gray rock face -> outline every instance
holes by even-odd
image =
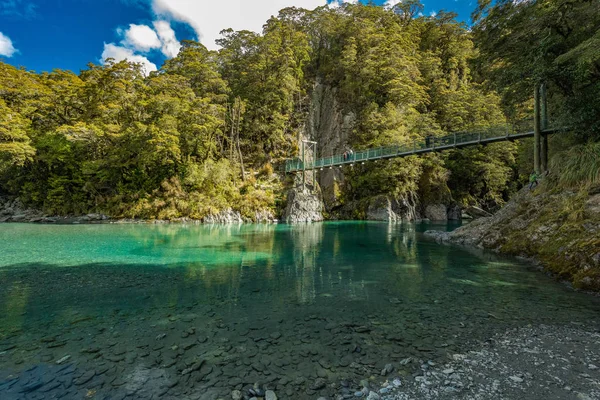
[[[284,212],[283,218],[286,223],[313,222],[323,221],[323,204],[320,197],[316,194],[305,192],[298,188],[299,189],[292,189],[288,192],[286,208]]]
[[[392,204],[390,198],[387,196],[382,195],[376,197],[372,199],[369,205],[367,212],[367,220],[378,221],[397,222],[402,220],[392,209]]]
[[[35,219],[38,222],[42,222],[44,215],[42,211],[33,209],[29,209],[24,206],[20,199],[16,198],[7,198],[0,198],[0,222],[30,222]]]
[[[239,212],[234,211],[231,209],[227,209],[216,214],[210,215],[204,218],[203,222],[207,224],[240,224],[244,222]]]
[[[413,221],[418,220],[419,216],[416,210],[416,201],[414,196],[406,196],[405,198],[398,200],[385,195],[380,195],[371,199],[371,200],[367,209],[367,219],[374,221],[386,221],[390,222]]]
[[[425,218],[426,218],[432,221],[444,221],[448,220],[447,207],[442,204],[437,204],[435,205],[430,205],[426,207],[425,212]]]
[[[256,211],[255,213],[254,222],[260,223],[275,222],[276,220],[275,216],[273,214],[270,210],[264,210],[260,211]]]
[[[458,221],[462,220],[462,208],[458,205],[454,204],[456,205],[452,205],[447,208],[447,219],[453,221]]]
[[[343,153],[347,147],[350,134],[355,124],[356,117],[352,113],[344,114],[337,100],[337,90],[321,83],[317,82],[313,88],[311,101],[311,105],[305,130],[305,136],[318,142],[318,151],[321,156],[329,156]],[[339,205],[340,186],[344,184],[344,176],[342,170],[336,168],[320,171],[318,177],[325,207],[328,211]]]
[[[466,213],[473,218],[479,218],[490,217],[493,215],[478,207],[474,206],[471,206],[466,209],[465,210],[465,214]]]

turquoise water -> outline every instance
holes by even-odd
[[[449,226],[346,222],[305,225],[251,225],[229,226],[168,225],[0,225],[0,398],[103,398],[107,395],[138,398],[159,393],[165,398],[198,398],[215,399],[258,382],[276,390],[280,398],[309,399],[332,395],[342,379],[353,382],[378,373],[386,363],[395,363],[399,375],[409,375],[420,361],[444,359],[509,328],[533,324],[582,324],[600,327],[600,299],[570,290],[525,263],[478,250],[441,245],[423,238],[423,230],[453,228]],[[38,378],[42,385],[28,393],[21,389]],[[410,357],[413,361],[402,367],[397,363]]]

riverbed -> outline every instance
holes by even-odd
[[[499,334],[533,326],[572,327],[597,332],[600,327],[600,298],[570,290],[527,263],[480,250],[441,245],[422,236],[425,230],[454,228],[435,224],[391,224],[368,222],[334,222],[321,224],[201,226],[197,225],[56,225],[0,224],[0,399],[50,398],[118,398],[229,399],[235,389],[248,396],[255,383],[259,392],[271,388],[280,399],[336,398],[343,390],[354,393],[370,376],[372,385],[395,378],[406,382],[422,372],[423,362],[441,366],[457,354],[464,354]]]

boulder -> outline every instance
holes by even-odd
[[[436,204],[434,205],[428,205],[425,210],[425,218],[426,218],[432,221],[448,221],[447,207],[442,204]]]
[[[389,197],[384,195],[380,195],[373,198],[370,202],[367,211],[367,219],[373,221],[378,221],[397,222],[402,219],[393,211],[392,207],[392,203]]]
[[[447,219],[450,220],[454,221],[458,221],[462,220],[462,216],[463,214],[462,209],[459,205],[455,204],[447,207]]]

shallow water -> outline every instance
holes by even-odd
[[[276,390],[280,398],[311,399],[334,394],[341,380],[353,382],[379,373],[386,363],[395,363],[395,375],[409,376],[420,360],[441,360],[510,327],[532,324],[580,324],[600,328],[600,299],[570,290],[522,262],[477,250],[441,245],[423,238],[424,229],[452,229],[448,226],[347,222],[304,225],[252,225],[230,226],[165,225],[0,225],[0,399],[41,398],[100,398],[145,397],[215,399],[258,382]],[[399,362],[411,357],[414,361],[402,366]]]

